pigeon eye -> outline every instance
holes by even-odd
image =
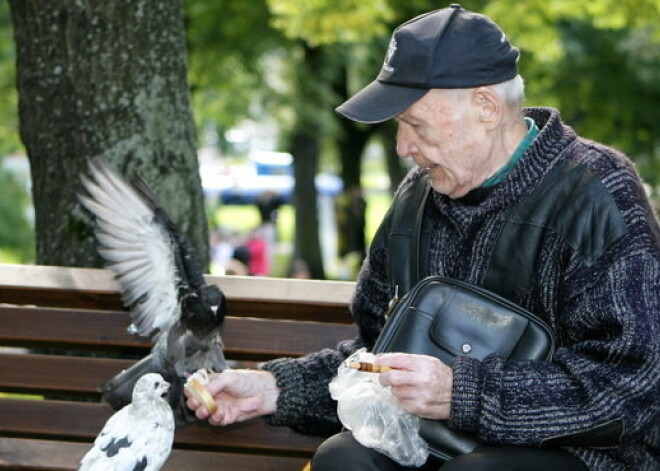
[[[154,385],[154,389],[158,388],[160,386],[160,382],[156,382]]]

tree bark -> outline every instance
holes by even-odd
[[[390,121],[383,124],[378,130],[383,141],[383,145],[385,153],[386,165],[390,182],[390,191],[393,195],[408,171],[402,162],[397,152],[396,145],[396,125],[391,121]]]
[[[335,116],[339,124],[339,135],[337,138],[337,144],[341,165],[341,171],[340,173],[344,188],[361,188],[361,170],[364,150],[369,139],[378,126],[370,125],[362,125],[340,116]],[[347,65],[345,62],[340,66],[333,82],[333,90],[337,98],[337,102],[341,103],[349,98]]]
[[[290,147],[293,158],[295,183],[294,188],[295,230],[293,263],[304,261],[312,279],[325,279],[325,273],[319,235],[319,222],[315,181],[320,155],[320,139],[322,128],[321,119],[318,114],[318,110],[325,106],[318,89],[312,83],[310,79],[322,64],[321,49],[303,45],[304,59],[298,70],[298,85],[302,100],[298,101],[296,123],[291,138]]]
[[[315,183],[315,176],[317,172],[319,155],[319,146],[318,137],[300,129],[292,135],[291,150],[295,157],[294,172],[295,181],[294,194],[294,205],[296,218],[295,227],[294,258],[293,262],[302,260],[307,265],[311,279],[325,279],[325,274],[322,254],[320,249],[319,228],[319,223]]]
[[[361,178],[361,171],[364,151],[371,135],[373,134],[374,127],[362,127],[355,123],[344,118],[340,118],[341,135],[337,138],[337,146],[339,151],[341,164],[341,178],[345,188],[362,187]]]
[[[154,190],[173,219],[190,237],[204,267],[208,266],[208,232],[196,151],[195,127],[189,100],[183,13],[180,0],[87,0],[83,2],[67,0],[9,0],[17,50],[17,85],[19,92],[20,135],[29,157],[31,168],[37,244],[37,264],[72,266],[98,266],[100,262],[95,249],[92,220],[77,201],[77,194],[82,191],[79,175],[86,171],[88,159],[101,156],[127,177],[139,173]]]

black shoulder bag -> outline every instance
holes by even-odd
[[[424,215],[430,189],[426,176],[422,177],[401,188],[393,205],[387,244],[389,259],[389,278],[395,297],[402,296],[391,308],[387,321],[373,349],[374,353],[397,351],[432,355],[450,365],[455,357],[465,354],[480,360],[492,354],[508,360],[551,360],[555,343],[553,330],[538,317],[507,299],[525,292],[529,287],[535,255],[541,240],[542,231],[555,224],[563,203],[570,198],[583,173],[581,169],[569,163],[557,165],[537,188],[513,208],[498,238],[492,258],[482,286],[476,286],[462,281],[436,276],[422,278],[421,254],[428,253],[431,229]],[[477,436],[452,430],[445,421],[422,419],[420,433],[434,456],[446,460],[471,451],[479,445]]]

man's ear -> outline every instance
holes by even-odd
[[[503,104],[500,98],[493,90],[488,87],[479,87],[474,90],[472,96],[473,104],[475,105],[478,119],[484,123],[489,129],[497,127],[501,122],[503,111]]]

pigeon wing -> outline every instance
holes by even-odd
[[[147,470],[156,470],[160,469],[167,459],[171,451],[175,427],[173,415],[171,409],[167,406],[168,417],[161,411],[147,412],[149,420],[142,423],[140,427],[136,430],[134,445],[136,451],[140,451],[135,456],[135,462],[144,464]]]
[[[174,258],[181,277],[186,286],[196,290],[203,286],[205,283],[204,277],[195,251],[189,239],[184,232],[181,231],[171,219],[160,203],[157,197],[151,190],[144,180],[137,176],[132,181],[133,186],[153,211],[156,219],[168,233],[175,247],[174,252]]]
[[[96,233],[99,254],[105,259],[107,268],[112,271],[119,284],[124,305],[129,308],[132,321],[140,335],[147,336],[168,329],[179,319],[178,287],[180,280],[175,259],[176,244],[168,232],[157,220],[152,209],[132,187],[99,158],[89,163],[91,178],[82,176],[82,182],[89,195],[79,195],[80,202],[95,215],[97,224]]]

